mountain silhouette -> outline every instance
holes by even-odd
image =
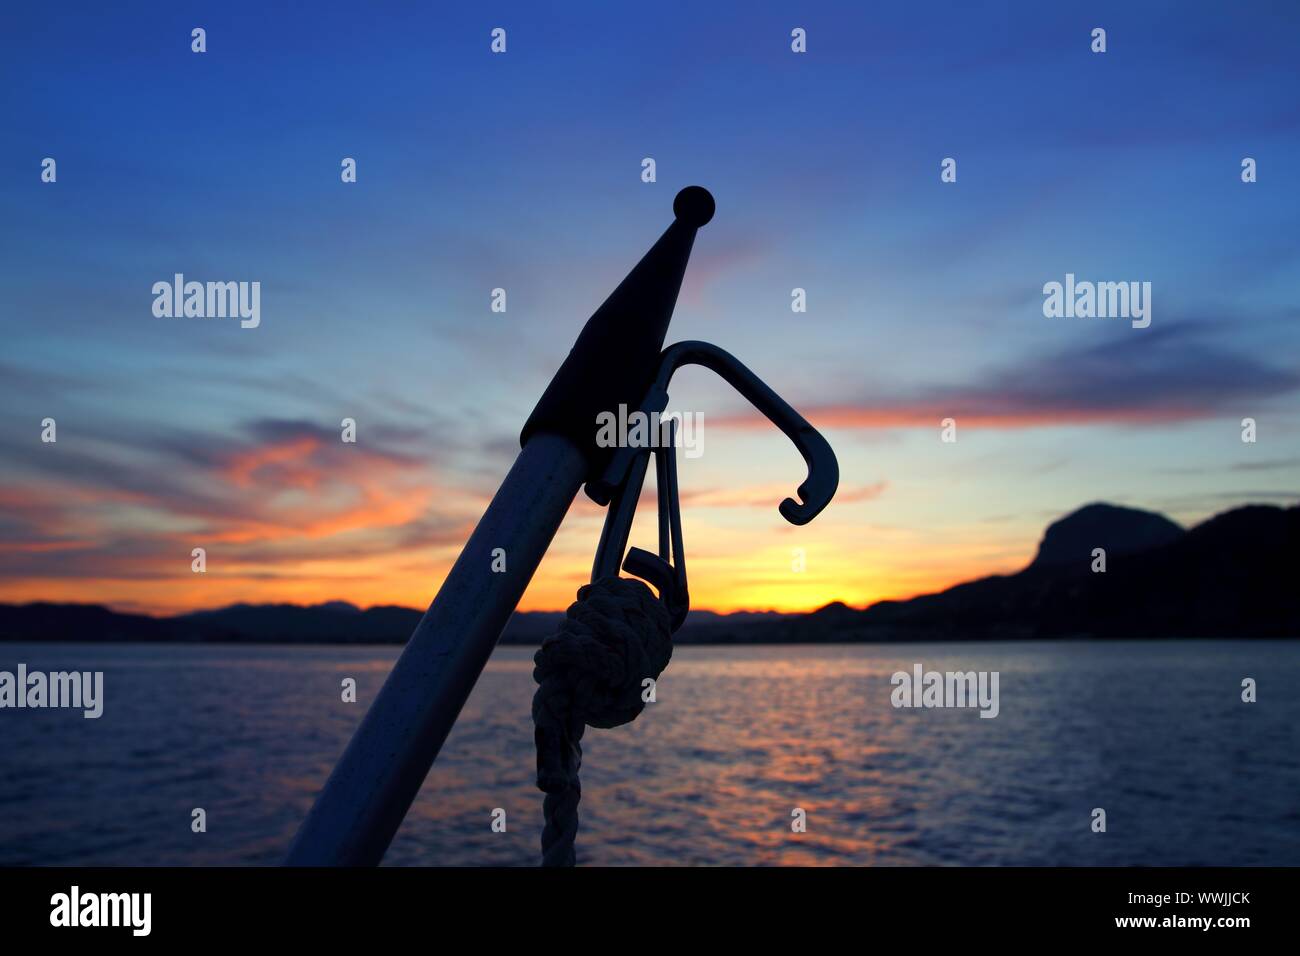
[[[816,640],[829,629],[840,632],[845,640],[943,640],[1083,637],[1102,638],[1228,637],[1267,638],[1300,636],[1300,589],[1295,586],[1296,553],[1300,545],[1300,507],[1246,506],[1218,515],[1187,531],[1160,514],[1096,503],[1070,514],[1048,527],[1034,561],[1022,571],[1008,576],[992,576],[905,601],[883,601],[859,612],[833,604],[784,627],[786,640]],[[1106,549],[1106,571],[1093,571],[1095,547]]]
[[[22,605],[0,605],[0,641],[33,641],[237,643],[319,643],[404,644],[424,614],[420,610],[398,606],[378,606],[363,610],[346,602],[334,601],[310,606],[287,604],[241,604],[161,618],[113,611],[102,606],[40,602]],[[741,642],[752,627],[785,617],[774,612],[741,612],[726,615],[700,610],[689,615],[690,629],[700,643]],[[555,630],[564,616],[562,612],[515,612],[501,638],[501,643],[536,645]]]
[[[1296,556],[1300,551],[1300,507],[1249,505],[1220,514],[1187,531],[1159,513],[1094,502],[1048,525],[1032,563],[1016,574],[987,577],[909,600],[883,601],[861,610],[836,601],[809,614],[691,612],[676,643],[732,643],[1004,640],[1035,638],[1279,638],[1300,636],[1300,589],[1295,583]],[[168,617],[121,613],[96,605],[38,603],[0,606],[0,640],[117,642],[148,641],[263,643],[404,643],[423,615],[419,609],[383,605],[362,610],[346,602],[333,601],[310,606],[242,604]],[[515,612],[502,637],[502,644],[537,644],[558,626],[562,612]],[[1106,571],[1093,571],[1095,548],[1105,549]]]
[[[1053,523],[1047,528],[1031,567],[1067,567],[1082,560],[1090,561],[1093,548],[1103,547],[1109,557],[1143,551],[1173,542],[1186,533],[1183,528],[1164,516],[1153,512],[1101,503],[1085,506]]]

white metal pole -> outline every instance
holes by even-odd
[[[295,837],[285,863],[290,866],[363,866],[378,865],[415,797],[452,726],[582,483],[587,464],[582,453],[567,439],[542,432],[528,440],[407,645]],[[492,572],[492,551],[504,548],[507,571]]]

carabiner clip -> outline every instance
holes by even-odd
[[[673,634],[680,628],[690,610],[684,554],[675,453],[676,422],[670,419],[661,424],[660,443],[655,449],[658,504],[659,553],[655,554],[636,547],[627,549],[632,523],[643,486],[651,448],[619,449],[630,454],[625,477],[614,491],[594,559],[591,580],[618,575],[620,568],[649,582],[658,590],[660,599],[669,612]]]

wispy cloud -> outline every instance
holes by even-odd
[[[1300,371],[1248,356],[1212,343],[1199,327],[1174,325],[1164,329],[1126,332],[1101,343],[1076,346],[993,369],[978,380],[964,385],[936,385],[899,395],[865,394],[806,408],[805,415],[822,428],[878,428],[930,426],[949,416],[968,426],[1012,429],[1077,424],[1156,425],[1210,418],[1285,396],[1300,389]],[[714,424],[751,425],[761,422],[753,415],[714,419]]]
[[[150,449],[65,438],[51,445],[26,444],[5,449],[22,468],[41,479],[0,483],[0,589],[19,595],[61,580],[97,582],[79,592],[83,601],[113,583],[148,582],[161,594],[167,581],[194,583],[189,566],[191,548],[203,547],[212,554],[214,577],[226,576],[232,597],[238,597],[239,579],[288,578],[305,568],[352,563],[376,573],[389,561],[462,541],[483,503],[481,497],[441,481],[435,468],[417,457],[382,444],[379,437],[401,438],[403,430],[376,425],[371,443],[343,443],[338,432],[304,421],[266,419],[247,422],[234,438],[191,432],[167,435]]]

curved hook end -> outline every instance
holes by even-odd
[[[798,444],[809,466],[808,478],[797,488],[798,501],[793,498],[786,498],[779,505],[780,514],[789,522],[796,525],[808,524],[829,504],[837,490],[839,477],[838,462],[833,450],[823,436],[809,425],[798,433],[802,441]]]
[[[807,513],[808,509],[805,505],[792,498],[786,498],[779,504],[779,512],[790,523],[796,525],[805,525],[815,516]]]
[[[815,481],[811,479],[800,486],[797,492],[802,502],[788,496],[779,504],[779,512],[790,523],[799,526],[807,524],[820,514],[831,501],[838,486],[838,472],[835,461],[831,458],[831,467],[835,474],[827,476],[825,470],[819,471],[814,477],[817,488],[813,489],[809,487]],[[822,467],[826,467],[823,458]]]
[[[811,521],[829,504],[838,487],[838,463],[833,450],[824,437],[794,409],[731,354],[714,345],[697,341],[684,341],[671,346],[662,353],[660,368],[652,393],[663,398],[658,410],[666,408],[668,384],[674,372],[683,364],[698,364],[713,370],[734,387],[794,443],[808,466],[808,477],[795,492],[801,500],[787,498],[780,503],[779,510],[783,517],[792,524],[803,525]]]

